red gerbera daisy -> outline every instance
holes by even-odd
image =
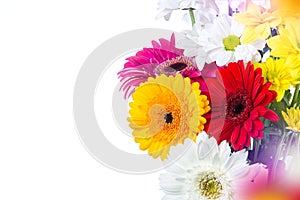
[[[137,52],[135,56],[132,56],[126,59],[127,61],[124,66],[124,67],[118,74],[120,81],[122,84],[120,89],[125,92],[125,98],[128,98],[134,91],[135,87],[148,80],[149,77],[155,77],[164,74],[168,76],[173,75],[174,77],[177,73],[181,73],[184,77],[189,77],[191,80],[191,82],[198,82],[202,85],[203,80],[200,76],[201,74],[192,58],[186,57],[183,54],[183,50],[175,47],[175,37],[173,33],[170,40],[162,39],[164,38],[159,39],[159,43],[155,41],[152,41],[152,48],[144,48],[140,51]]]
[[[231,63],[226,67],[218,70],[217,73],[216,78],[209,78],[206,82],[209,90],[211,101],[211,116],[207,131],[211,134],[220,142],[226,140],[232,143],[233,149],[240,150],[250,145],[250,138],[262,139],[264,125],[260,118],[263,117],[272,121],[278,121],[279,119],[276,113],[265,107],[277,97],[277,92],[269,90],[271,83],[264,84],[264,79],[260,68],[254,69],[253,64],[249,61],[245,69],[243,61],[239,61],[238,63]]]

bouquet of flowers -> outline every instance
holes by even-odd
[[[162,38],[157,41],[152,41],[152,46],[143,48],[133,56],[127,58],[123,69],[118,74],[125,99],[131,98],[128,120],[135,142],[139,144],[141,150],[146,151],[155,159],[168,160],[173,148],[189,139],[194,143],[171,165],[166,167],[166,172],[160,176],[160,185],[165,194],[164,200],[213,199],[272,199],[274,195],[278,199],[300,199],[297,194],[300,165],[300,97],[299,93],[300,83],[300,17],[296,3],[292,1],[242,0],[159,0],[159,17],[169,20],[174,10],[180,10],[184,15],[184,19],[191,24],[191,29],[183,32],[184,38],[177,41],[174,33],[168,38]]]

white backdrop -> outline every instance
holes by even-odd
[[[75,80],[83,62],[95,48],[110,37],[126,31],[139,28],[165,28],[177,31],[181,30],[180,20],[174,18],[171,22],[155,21],[157,2],[146,0],[119,0],[115,1],[89,0],[82,1],[70,0],[53,0],[49,1],[35,0],[12,0],[0,2],[0,133],[0,199],[6,200],[17,199],[43,200],[64,199],[85,199],[89,200],[110,199],[152,200],[159,199],[164,195],[159,188],[158,173],[146,175],[129,175],[116,172],[106,168],[91,157],[82,145],[76,132],[72,111],[72,98]]]

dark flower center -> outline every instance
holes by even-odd
[[[164,61],[154,69],[154,73],[157,75],[164,74],[169,76],[170,75],[175,75],[179,72],[186,69],[192,68],[195,66],[194,62],[190,59],[182,56],[180,56],[173,59]]]
[[[253,104],[250,96],[247,91],[243,90],[239,90],[236,92],[228,95],[227,99],[226,114],[226,119],[235,124],[239,124],[243,122],[248,118],[250,113],[253,108]]]
[[[165,71],[170,71],[168,70],[173,71],[175,70],[176,71],[180,71],[186,68],[187,66],[187,64],[185,63],[180,62],[172,64],[170,66],[165,68]]]
[[[234,104],[234,110],[233,111],[236,115],[240,115],[244,110],[244,108],[245,108],[243,103],[238,102],[235,106]]]
[[[173,119],[172,113],[171,112],[166,114],[165,114],[164,118],[166,123],[172,123]]]

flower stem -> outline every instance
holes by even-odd
[[[295,91],[291,105],[291,107],[294,107],[295,103],[298,103],[296,102],[299,94],[300,84],[297,84],[295,90]]]
[[[190,17],[192,22],[192,26],[194,26],[195,22],[195,16],[192,8],[190,8],[189,11]]]

